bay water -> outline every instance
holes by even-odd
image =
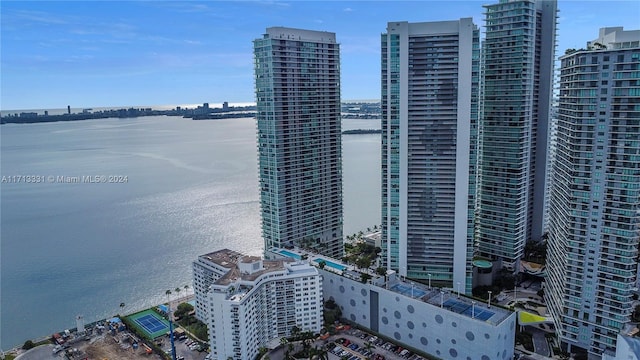
[[[1,155],[0,215],[0,348],[6,350],[25,341],[75,327],[75,315],[83,315],[86,323],[109,317],[120,312],[129,313],[166,301],[165,291],[191,285],[191,263],[199,255],[226,247],[252,255],[262,255],[263,247],[260,232],[255,119],[240,119],[195,121],[178,117],[159,116],[128,119],[107,119],[35,124],[5,124],[0,127]],[[348,235],[378,224],[380,220],[380,136],[376,134],[343,135],[344,234]],[[380,129],[380,121],[344,119],[343,129]]]

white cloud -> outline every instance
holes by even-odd
[[[24,22],[32,22],[53,25],[64,25],[68,24],[68,21],[62,18],[57,16],[53,16],[45,12],[21,10],[22,11],[15,11],[12,15],[7,17],[8,18],[14,17],[17,21]]]
[[[263,5],[270,6],[285,7],[289,7],[291,3],[275,1],[271,0],[266,0],[264,1],[257,1],[258,4]]]

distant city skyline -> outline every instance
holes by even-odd
[[[111,2],[3,1],[0,9],[2,41],[0,110],[8,110],[64,108],[68,105],[75,108],[181,104],[254,102],[252,39],[266,27],[281,26],[335,32],[342,50],[341,75],[342,99],[380,99],[380,37],[389,21],[417,22],[454,20],[463,17],[473,17],[473,22],[483,27],[482,5],[492,1],[418,1],[400,2],[378,1],[310,1],[290,2],[282,1],[120,2],[115,7]],[[638,28],[640,3],[633,1],[560,1],[557,55],[563,55],[566,48],[582,48],[594,29],[610,26],[622,26],[629,30]]]

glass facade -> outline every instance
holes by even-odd
[[[254,40],[255,81],[257,109],[257,125],[262,233],[266,249],[294,245],[314,248],[326,255],[341,258],[343,251],[342,180],[340,94],[340,67],[339,46],[333,33],[285,28],[269,28],[263,38]]]
[[[480,143],[477,233],[479,254],[502,262],[502,267],[516,271],[518,258],[522,257],[526,241],[539,241],[543,235],[546,180],[547,127],[549,122],[552,86],[556,7],[555,1],[525,1],[501,1],[497,4],[486,5],[486,37],[483,47],[483,95],[480,128],[481,138]]]
[[[383,263],[386,268],[393,269],[399,269],[399,219],[400,180],[399,176],[400,162],[400,118],[399,113],[400,79],[400,36],[396,34],[382,34],[382,88],[381,127],[382,131],[381,142],[381,164],[382,168],[381,175],[382,205],[381,203],[382,218],[381,222],[382,234]]]
[[[398,271],[401,275],[416,279],[431,279],[448,284],[462,283],[465,290],[471,291],[476,169],[479,62],[479,31],[469,18],[458,21],[431,23],[388,23],[388,33],[382,35],[382,242],[384,266]]]
[[[591,353],[600,355],[608,349],[614,349],[617,335],[630,320],[633,309],[633,289],[636,285],[640,229],[640,48],[624,50],[581,51],[561,57],[560,94],[557,130],[557,141],[550,200],[548,264],[548,274],[545,297],[562,343],[587,349]]]

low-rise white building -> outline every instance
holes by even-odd
[[[322,290],[326,300],[333,299],[340,308],[344,318],[384,336],[393,339],[400,344],[440,358],[449,359],[460,359],[501,360],[512,359],[514,355],[516,314],[509,310],[469,298],[450,289],[433,288],[401,279],[391,270],[384,277],[367,270],[360,270],[336,260],[296,250],[271,249],[266,255],[270,258],[276,258],[284,256],[296,259],[307,258],[309,263],[318,266],[323,278]]]
[[[204,323],[208,323],[207,298],[210,286],[233,268],[238,260],[244,254],[228,249],[225,249],[199,256],[197,260],[193,262],[193,286],[195,298],[195,314],[196,318]]]
[[[212,359],[254,359],[262,346],[266,347],[271,343],[279,343],[280,338],[291,335],[291,329],[295,326],[302,331],[320,332],[323,325],[323,304],[322,279],[318,269],[308,263],[287,258],[272,260],[266,260],[252,256],[238,256],[232,264],[225,255],[225,249],[208,255],[212,260],[222,266],[229,266],[228,271],[210,285],[205,306],[209,319],[208,326]]]

